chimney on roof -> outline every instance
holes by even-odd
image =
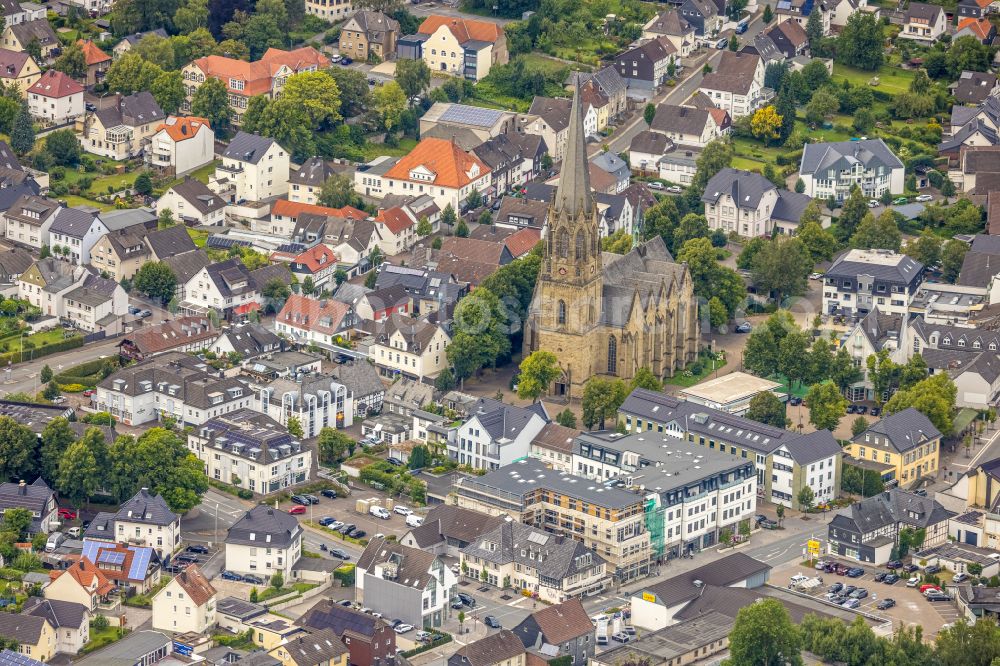
[[[26,495],[26,491],[27,487],[25,480],[21,480],[18,486],[20,496],[21,495]]]
[[[85,566],[83,561],[82,559],[78,561],[78,565],[80,570],[84,570],[85,568]]]

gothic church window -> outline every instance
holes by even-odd
[[[561,325],[566,323],[566,306],[564,301],[560,300],[558,304],[558,318],[557,322]]]
[[[576,235],[575,248],[575,258],[577,261],[586,259],[586,243],[584,235],[582,231],[578,231]]]
[[[569,235],[566,229],[561,229],[557,235],[557,255],[561,258],[567,258],[568,256]]]
[[[615,374],[617,366],[617,343],[616,339],[613,335],[608,338],[607,365],[607,372],[610,374]]]

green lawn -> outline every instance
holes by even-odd
[[[713,361],[712,359],[700,359],[699,361],[702,365],[702,370],[698,373],[691,373],[690,370],[685,370],[676,374],[672,377],[666,378],[665,383],[669,385],[680,386],[686,388],[693,386],[711,377],[714,373],[714,371],[720,369],[726,365],[725,359],[721,359]]]
[[[90,641],[81,649],[81,654],[86,654],[97,650],[119,640],[128,632],[127,628],[124,630],[114,626],[109,626],[103,629],[96,629],[91,622],[90,631]]]
[[[98,208],[103,211],[108,211],[114,209],[114,205],[100,202],[95,200],[75,195],[65,194],[67,195],[57,196],[55,198],[65,201],[68,207],[89,207]]]
[[[189,174],[191,178],[195,179],[207,184],[210,176],[214,174],[216,167],[220,162],[220,160],[215,160],[209,164],[194,171]]]
[[[25,336],[16,335],[12,335],[0,340],[1,349],[7,347],[4,351],[16,353],[22,351],[21,345],[23,341],[33,343],[34,346],[30,348],[26,346],[23,351],[27,352],[31,349],[36,349],[53,343],[62,342],[64,339],[64,329],[58,328],[50,331],[41,332]]]
[[[532,52],[523,56],[524,57],[525,65],[529,66],[532,71],[540,71],[546,75],[556,73],[562,70],[570,69],[570,65],[557,59],[536,52]],[[584,67],[585,70],[589,70],[589,67]],[[573,69],[580,69],[578,66]]]
[[[874,90],[878,90],[892,95],[907,92],[915,72],[894,67],[884,66],[876,73],[864,71],[847,66],[835,63],[833,70],[833,82],[840,85],[846,79],[854,85],[868,85],[872,78],[877,75],[879,79],[879,86],[872,86]]]
[[[198,230],[188,227],[187,230],[197,248],[203,248],[206,244],[209,233],[206,231]]]
[[[382,144],[367,142],[364,149],[364,160],[369,161],[377,157],[386,155],[394,157],[401,157],[407,155],[418,144],[415,139],[405,137],[399,139],[397,147],[389,147]]]

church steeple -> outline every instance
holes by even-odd
[[[575,219],[580,215],[590,216],[593,207],[589,181],[589,173],[580,90],[581,86],[580,76],[577,72],[574,76],[574,91],[572,99],[568,129],[568,137],[555,202],[555,210],[569,219]]]

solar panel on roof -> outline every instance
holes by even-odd
[[[207,245],[211,247],[226,248],[237,246],[250,247],[252,243],[245,241],[229,238],[222,236],[212,235],[207,240]]]
[[[147,547],[130,547],[134,554],[128,577],[133,580],[143,580],[145,576],[152,554],[152,549]]]
[[[441,115],[440,120],[444,121],[478,126],[483,127],[489,127],[495,124],[502,116],[502,112],[497,110],[461,105],[453,105]]]
[[[124,561],[125,557],[125,553],[107,550],[101,553],[98,557],[98,563],[105,564],[109,564],[113,566],[120,566]]]

